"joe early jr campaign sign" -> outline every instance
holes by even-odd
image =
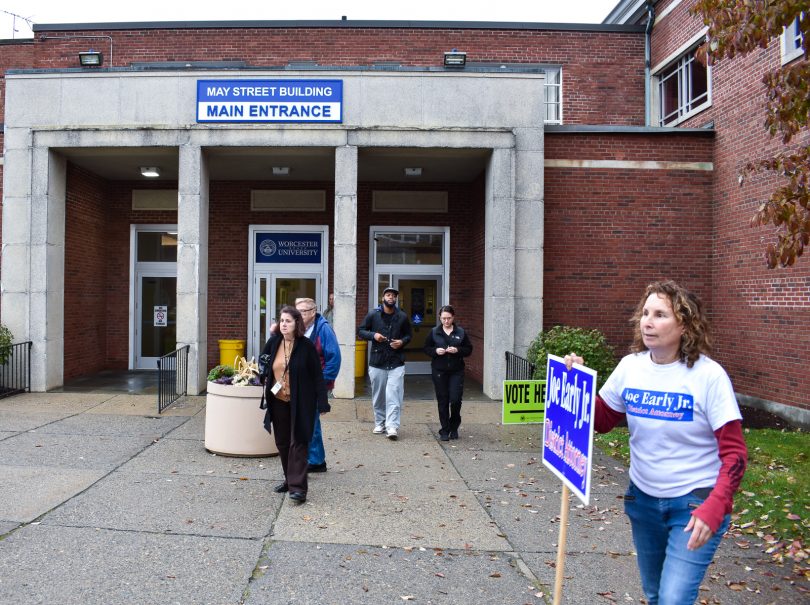
[[[545,408],[545,419],[543,431],[543,463],[569,487],[585,505],[589,504],[593,441],[593,427],[595,404],[596,372],[589,368],[576,364],[569,372],[562,358],[549,354],[547,364]]]

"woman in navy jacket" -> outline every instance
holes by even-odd
[[[458,431],[461,421],[460,411],[462,403],[465,367],[464,358],[472,353],[472,345],[464,329],[455,324],[455,312],[452,306],[446,305],[440,309],[440,323],[429,332],[424,345],[424,352],[431,357],[432,378],[434,383],[441,427],[439,434],[441,441],[458,438]]]

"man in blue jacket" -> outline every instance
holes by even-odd
[[[358,337],[372,342],[369,366],[369,373],[372,389],[372,399],[375,418],[374,434],[386,434],[390,440],[397,440],[404,392],[404,366],[405,360],[404,349],[411,340],[411,325],[407,315],[396,307],[398,292],[395,288],[389,287],[383,291],[383,303],[367,315],[357,330]]]
[[[306,331],[305,335],[313,342],[320,358],[327,389],[331,393],[341,365],[341,356],[339,346],[334,332],[330,325],[321,315],[316,312],[316,305],[314,300],[310,298],[297,298],[295,302],[296,309],[301,312]],[[308,472],[326,472],[327,468],[319,414],[316,412],[314,431],[308,452]]]

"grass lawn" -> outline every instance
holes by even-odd
[[[764,545],[765,551],[779,561],[786,556],[798,562],[807,558],[810,545],[806,542],[810,534],[810,434],[799,431],[784,431],[773,429],[744,429],[749,456],[749,463],[739,491],[735,497],[731,533],[747,534]],[[629,464],[628,428],[617,428],[607,434],[594,436],[595,443],[602,452]]]

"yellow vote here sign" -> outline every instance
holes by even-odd
[[[512,380],[503,381],[503,391],[502,424],[522,424],[543,423],[545,406],[544,399],[546,381],[534,380]]]

